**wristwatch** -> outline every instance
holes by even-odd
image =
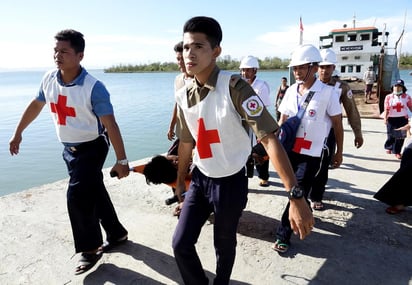
[[[302,198],[304,193],[303,194],[303,190],[300,187],[296,185],[295,187],[294,185],[288,193],[288,196],[289,200],[294,199],[298,199]]]
[[[121,160],[117,160],[117,164],[124,165],[122,166],[128,165],[128,159],[123,159]]]

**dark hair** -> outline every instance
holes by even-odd
[[[183,29],[183,33],[202,33],[206,35],[209,42],[212,48],[219,46],[222,40],[222,31],[220,26],[218,22],[214,19],[209,17],[202,16],[198,16],[190,19],[185,23]]]
[[[286,80],[287,82],[287,78],[285,77],[280,78],[283,80]]]
[[[145,176],[147,184],[154,183],[152,184],[170,183],[174,182],[177,178],[177,170],[173,164],[172,161],[168,160],[165,156],[157,155],[152,158],[150,162],[145,165],[143,172]]]
[[[72,29],[67,29],[61,31],[56,34],[54,38],[58,41],[66,41],[70,42],[70,46],[73,48],[76,53],[83,52],[84,52],[85,46],[85,41],[83,37],[83,34],[79,32]]]
[[[181,41],[174,46],[174,50],[177,54],[177,52],[182,53],[183,51],[183,41]]]

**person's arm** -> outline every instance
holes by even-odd
[[[359,112],[354,99],[352,95],[352,91],[350,89],[348,90],[343,90],[341,97],[343,106],[345,110],[349,124],[351,127],[354,134],[354,144],[356,148],[360,148],[363,144],[363,138],[361,128],[361,121]],[[350,96],[347,95],[350,94]]]
[[[386,95],[384,102],[384,109],[383,114],[384,124],[387,124],[387,120],[389,115],[389,111],[390,105],[389,107],[390,98],[391,94],[387,94],[389,95]]]
[[[192,157],[193,146],[194,146],[193,142],[183,142],[181,139],[179,143],[178,154],[178,168],[175,193],[181,203],[183,200],[182,195],[186,190],[185,178],[186,178],[189,167]]]
[[[118,125],[113,114],[110,115],[105,115],[100,117],[101,122],[105,127],[114,150],[115,154],[117,160],[114,166],[112,167],[111,172],[116,172],[118,179],[128,176],[130,172],[128,162],[124,165],[117,162],[121,160],[126,160],[127,158],[123,141]]]
[[[168,140],[173,140],[175,137],[175,132],[174,132],[177,120],[177,105],[175,102],[172,114],[172,117],[169,125],[169,129],[167,134]]]
[[[261,139],[261,142],[265,148],[270,160],[283,183],[287,191],[290,191],[292,187],[298,185],[296,178],[287,155],[284,149],[275,135],[273,133],[267,135]],[[301,198],[299,199],[291,199],[290,201],[289,218],[292,230],[301,237],[299,239],[303,239],[308,235],[309,235],[315,223],[313,215],[305,198]]]
[[[336,168],[340,166],[343,160],[343,141],[344,137],[343,132],[342,115],[340,113],[339,115],[331,116],[332,126],[334,130],[334,133],[336,141],[336,151],[334,155],[333,156],[332,164],[334,168]]]
[[[39,114],[43,108],[45,104],[45,102],[33,99],[29,104],[25,110],[14,132],[14,133],[9,142],[9,150],[11,155],[18,155],[19,151],[20,144],[22,140],[22,133],[35,119]]]

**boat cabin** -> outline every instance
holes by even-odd
[[[376,74],[379,63],[379,55],[386,52],[385,46],[387,46],[389,32],[382,33],[375,27],[359,27],[347,28],[345,24],[344,28],[331,30],[329,34],[325,36],[320,36],[319,49],[329,48],[333,49],[337,56],[337,60],[336,69],[340,74],[341,79],[348,80],[362,80],[364,72],[368,70],[368,66],[372,66]]]

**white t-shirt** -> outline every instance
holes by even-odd
[[[305,100],[310,90],[315,92],[306,109],[297,133],[295,144],[292,151],[299,153],[316,157],[320,157],[324,144],[332,126],[332,123],[330,117],[338,115],[342,113],[341,105],[339,101],[339,96],[335,93],[337,92],[333,86],[328,86],[317,79],[308,92],[303,95],[301,95],[297,92],[298,84],[296,83],[289,88],[287,90],[280,106],[279,107],[279,111],[289,117],[295,116]]]

